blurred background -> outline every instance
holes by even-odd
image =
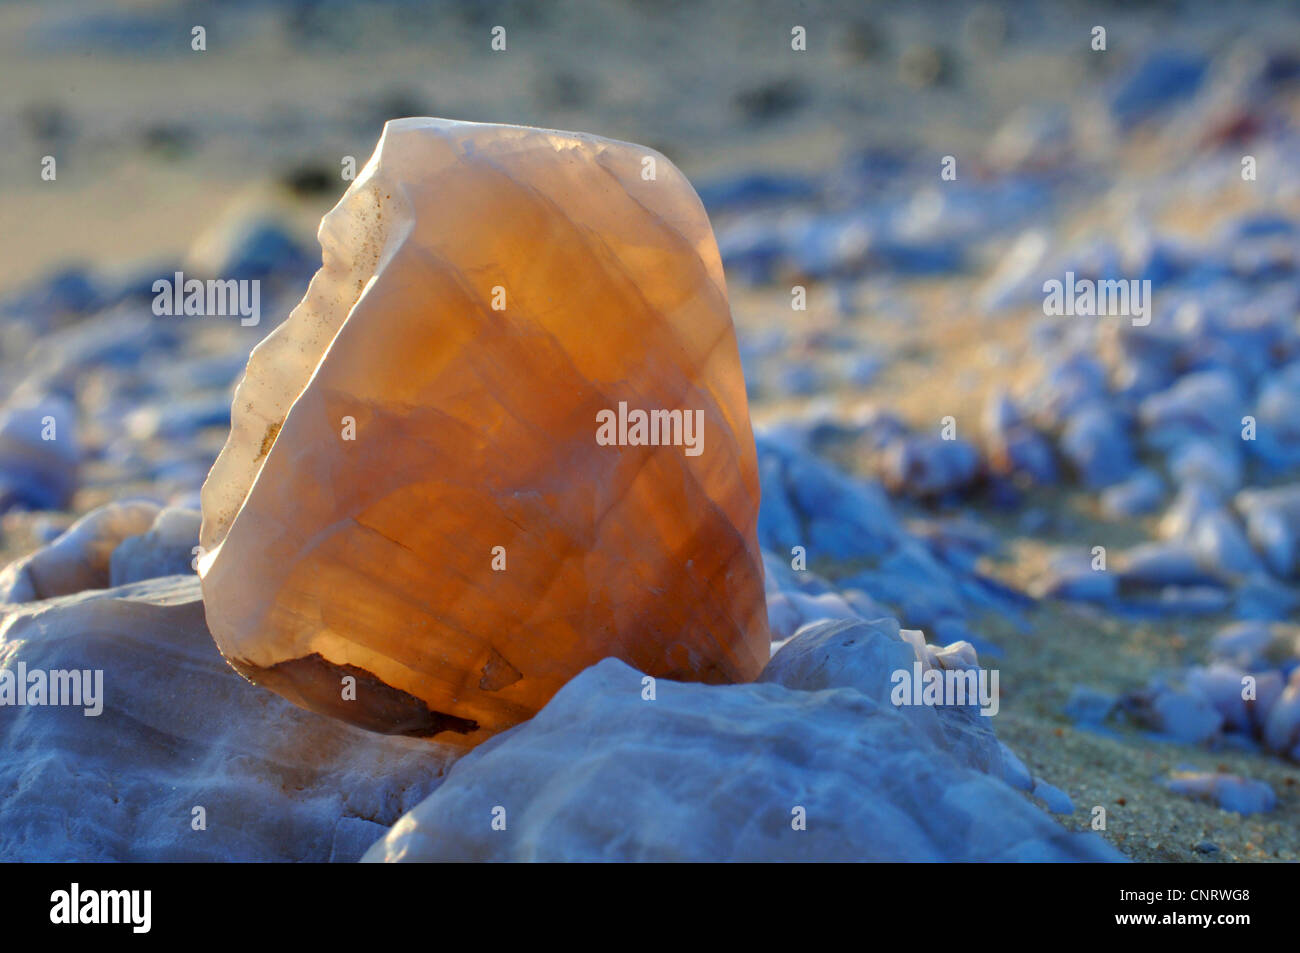
[[[580,129],[656,146],[702,185],[751,170],[829,173],[857,151],[937,168],[939,155],[960,155],[965,178],[986,175],[990,162],[1006,164],[1033,133],[1054,138],[1052,155],[1103,161],[1119,159],[1101,129],[1069,134],[1083,104],[1153,50],[1172,44],[1211,56],[1248,55],[1283,40],[1297,24],[1294,4],[1004,2],[1000,3],[687,2],[626,0],[489,3],[450,0],[158,2],[7,2],[0,6],[3,79],[0,89],[0,131],[5,193],[0,288],[13,288],[60,262],[80,258],[103,268],[125,268],[187,248],[236,201],[265,186],[309,224],[338,197],[341,156],[368,157],[386,118],[420,115]],[[1004,125],[1018,111],[1047,104],[1063,108],[1060,127],[1031,130]],[[42,185],[39,161],[47,153],[59,157],[57,188]],[[1102,21],[1109,26],[1107,53],[1091,51],[1089,29]],[[807,28],[807,52],[791,51],[791,27]],[[507,27],[507,51],[490,49],[492,26]],[[191,50],[191,28],[205,27],[207,51]],[[856,188],[870,187],[871,177],[860,168]]]

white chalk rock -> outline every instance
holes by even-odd
[[[124,539],[146,532],[160,512],[157,505],[144,500],[106,504],[80,518],[51,544],[8,566],[0,574],[0,602],[21,603],[68,595],[92,589],[106,589],[110,584],[110,565],[113,553]]]
[[[987,720],[964,709],[896,708],[882,698],[894,665],[912,666],[916,654],[881,623],[833,622],[806,628],[776,654],[759,684],[717,686],[646,680],[642,673],[610,658],[577,675],[534,719],[488,741],[458,762],[442,785],[365,854],[366,861],[500,860],[589,861],[1120,860],[1123,856],[1093,834],[1070,833],[1001,779],[1007,768]]]
[[[99,715],[86,715],[86,705],[22,705],[0,709],[0,861],[350,861],[433,788],[446,763],[440,749],[418,740],[378,736],[301,709],[246,682],[226,665],[206,629],[197,576],[174,576],[101,592],[91,592],[18,608],[0,624],[0,687],[23,672],[102,671]]]
[[[112,553],[110,564],[110,584],[115,587],[133,582],[170,575],[184,574],[192,570],[201,522],[201,513],[197,510],[168,506],[160,511],[147,532],[123,540]]]

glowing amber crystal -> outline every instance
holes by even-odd
[[[761,561],[755,534],[759,488],[744,386],[719,257],[707,218],[690,184],[668,160],[646,148],[581,134],[427,119],[389,122],[374,155],[319,230],[324,263],[292,315],[254,350],[234,399],[231,437],[203,486],[200,572],[208,625],[225,656],[242,674],[305,707],[378,731],[471,745],[533,715],[569,678],[602,658],[613,655],[653,676],[710,682],[750,680],[770,653]]]

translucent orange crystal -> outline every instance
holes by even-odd
[[[223,653],[242,674],[303,706],[375,730],[470,745],[532,716],[572,675],[610,655],[656,677],[713,682],[750,680],[769,655],[762,566],[755,531],[760,491],[744,386],[719,256],[707,217],[689,182],[665,157],[642,147],[582,134],[426,119],[389,122],[373,157],[319,230],[324,264],[291,316],[254,350],[234,401],[232,435],[204,485],[200,570],[208,624]]]

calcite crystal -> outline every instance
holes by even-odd
[[[744,385],[719,256],[704,209],[684,176],[666,158],[646,148],[583,134],[420,118],[388,122],[374,155],[319,229],[324,262],[293,314],[254,350],[234,399],[231,436],[203,487],[200,570],[207,622],[225,657],[246,677],[307,708],[377,731],[469,746],[534,715],[574,674],[611,655],[654,677],[716,683],[752,680],[769,657],[762,563],[756,538],[759,486]]]

